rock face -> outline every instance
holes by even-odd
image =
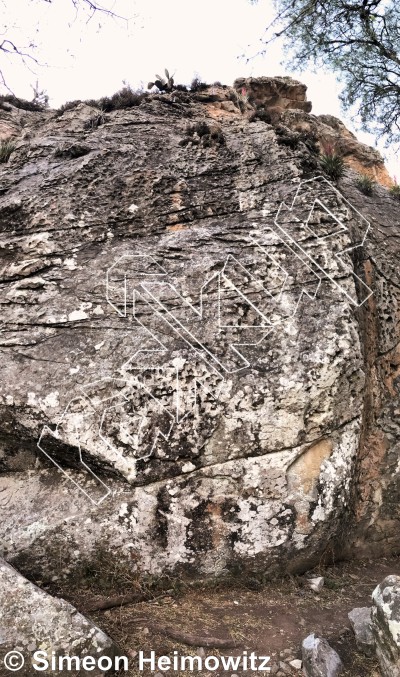
[[[339,656],[336,651],[332,648],[324,638],[319,638],[312,634],[305,639],[302,644],[303,673],[307,677],[336,677],[343,672],[343,665]]]
[[[375,590],[373,594],[373,598],[374,606],[372,612],[372,628],[376,643],[376,652],[380,665],[383,677],[400,677],[400,577],[392,575],[387,577]]]
[[[57,661],[59,657],[74,656],[83,660],[85,656],[93,657],[96,663],[100,656],[114,663],[114,659],[119,653],[112,640],[77,611],[73,606],[61,599],[55,599],[25,579],[14,569],[4,561],[0,561],[0,641],[1,661],[10,652],[19,652],[20,656],[16,655],[10,657],[10,669],[17,670],[17,664],[11,661],[21,660],[21,654],[26,662],[24,668],[18,669],[18,674],[29,676],[36,673],[32,664],[38,665],[41,673],[54,656]],[[93,664],[93,668],[89,670],[80,670],[79,675],[100,675],[105,674]],[[66,668],[61,674],[72,674]],[[51,674],[52,670],[47,671],[43,674]],[[43,652],[36,657],[36,651]]]
[[[0,553],[29,575],[51,576],[60,559],[66,576],[100,548],[141,571],[215,574],[227,570],[295,571],[305,569],[328,551],[363,551],[366,533],[378,552],[399,549],[399,519],[393,507],[399,497],[398,424],[393,413],[398,405],[398,243],[394,235],[400,207],[380,186],[368,200],[354,189],[355,176],[350,169],[338,189],[320,175],[316,139],[284,126],[250,118],[251,101],[241,101],[237,89],[215,88],[207,92],[152,95],[135,108],[103,114],[85,103],[61,114],[0,111],[18,146],[1,172],[0,219],[2,318],[0,380]],[[285,98],[302,103],[305,89],[297,83]],[[298,112],[311,126],[319,123],[302,104]],[[264,79],[257,95],[267,97]],[[275,87],[284,96],[280,78]],[[345,525],[346,543],[339,541]]]

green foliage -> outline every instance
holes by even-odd
[[[106,121],[106,117],[101,111],[99,114],[91,116],[89,120],[87,120],[84,124],[84,128],[87,130],[92,130],[97,128],[101,126]]]
[[[373,193],[375,182],[367,175],[363,174],[358,178],[356,184],[358,189],[364,194],[370,197]]]
[[[210,86],[206,83],[201,81],[199,77],[195,77],[192,81],[190,87],[190,91],[194,92],[203,91],[209,87]]]
[[[0,141],[0,163],[7,163],[13,151],[15,150],[16,146],[14,142],[10,139],[6,139],[8,140],[4,140]]]
[[[36,86],[32,87],[34,95],[31,101],[19,98],[13,94],[0,95],[0,108],[3,109],[7,107],[3,104],[10,104],[19,109],[34,112],[41,112],[48,108],[48,100],[49,98],[45,90],[40,90],[37,81]]]
[[[19,109],[35,112],[38,111],[42,111],[46,108],[43,104],[35,100],[31,101],[24,100],[19,98],[12,94],[5,95],[0,95],[0,108],[5,108],[4,104],[10,104],[14,106]]]
[[[56,112],[57,116],[61,116],[64,112],[75,109],[78,105],[82,103],[82,100],[72,100],[74,101],[69,101],[62,105],[60,107]]]
[[[345,86],[341,97],[344,107],[357,113],[365,130],[386,136],[388,142],[400,141],[400,3],[396,0],[333,0],[329,3],[324,0],[275,0],[277,15],[267,29],[267,45],[280,36],[285,37],[290,57],[288,61],[290,67],[301,70],[311,66],[328,68],[336,73]]]
[[[147,98],[148,94],[145,92],[135,92],[128,86],[126,86],[110,97],[103,97],[96,102],[96,107],[105,112],[121,109],[126,109],[138,106]]]
[[[199,144],[203,147],[224,146],[226,142],[221,127],[215,123],[208,124],[205,120],[201,120],[194,125],[188,125],[185,130],[186,134],[184,138],[181,140],[180,145],[186,146],[190,142],[195,145]]]
[[[270,114],[264,105],[259,105],[249,114],[249,122],[262,121],[266,123],[271,124],[272,120]]]
[[[396,183],[397,184],[393,185],[390,189],[390,192],[391,196],[398,200],[400,200],[400,185]]]
[[[172,91],[174,88],[174,80],[173,76],[170,76],[169,71],[165,68],[165,78],[164,78],[156,73],[156,81],[148,83],[148,90],[155,86],[161,91],[168,92]]]
[[[321,156],[321,164],[322,168],[328,176],[332,179],[336,181],[340,179],[344,175],[345,166],[343,156],[332,147],[327,146],[324,151],[324,152]]]
[[[75,109],[79,104],[84,103],[100,110],[102,116],[103,113],[121,109],[127,109],[141,105],[145,99],[150,95],[146,92],[132,90],[130,86],[125,86],[110,97],[103,97],[97,100],[92,99],[83,101],[77,100],[67,102],[60,107],[57,111],[58,116],[62,115],[64,112]],[[99,126],[97,123],[95,126]]]

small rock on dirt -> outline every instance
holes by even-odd
[[[324,585],[324,577],[317,577],[313,578],[307,579],[307,583],[309,588],[315,592],[319,593],[322,589]]]
[[[302,646],[303,672],[306,677],[336,677],[342,673],[343,669],[343,665],[339,656],[333,648],[329,644],[326,639],[317,637],[313,633],[303,640]]]
[[[293,668],[297,670],[301,670],[302,666],[302,661],[298,659],[296,659],[291,661],[290,661],[289,665]]]

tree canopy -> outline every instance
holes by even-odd
[[[400,3],[396,0],[332,0],[275,0],[276,16],[267,28],[266,45],[280,37],[284,38],[289,49],[288,65],[299,70],[312,66],[329,68],[335,72],[344,85],[341,97],[345,109],[355,109],[365,130],[385,136],[388,142],[400,142]]]

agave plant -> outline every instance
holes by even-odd
[[[323,169],[328,175],[332,179],[336,181],[340,179],[344,175],[345,165],[343,155],[335,149],[335,147],[329,144],[324,144],[324,152],[321,157],[321,165]]]
[[[173,90],[174,84],[174,80],[173,76],[170,76],[169,71],[165,68],[165,78],[161,77],[160,75],[156,74],[157,79],[153,82],[148,82],[148,90],[155,86],[161,91],[169,92]]]

